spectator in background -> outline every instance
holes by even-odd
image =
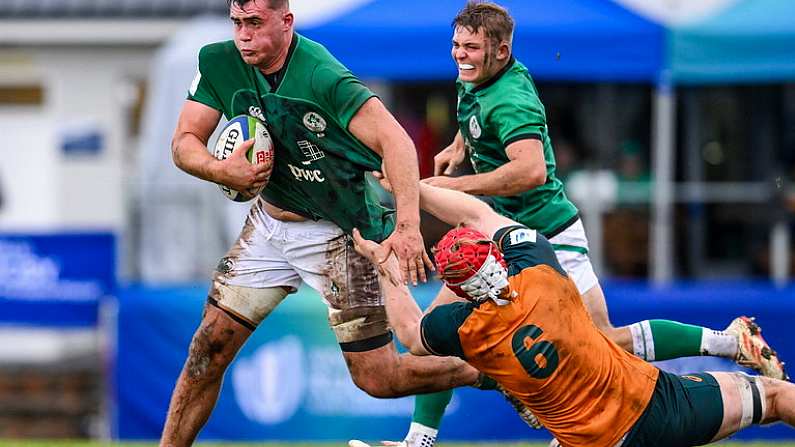
[[[642,147],[640,143],[634,140],[626,140],[621,144],[620,155],[616,172],[618,177],[618,199],[619,203],[640,201],[647,203],[651,197],[651,178],[650,173],[641,153]]]

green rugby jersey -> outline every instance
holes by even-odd
[[[315,220],[328,219],[349,233],[356,226],[366,238],[382,241],[391,230],[390,211],[380,205],[376,192],[365,178],[365,171],[381,170],[381,158],[347,131],[351,119],[365,102],[375,95],[321,45],[295,33],[285,65],[269,82],[260,70],[244,63],[232,40],[210,44],[201,49],[199,55],[199,70],[190,89],[188,99],[199,102],[222,112],[228,119],[245,113],[265,120],[275,142],[275,165],[268,184],[261,194],[269,203]]]
[[[547,129],[545,111],[532,80],[525,66],[512,58],[506,67],[489,80],[477,86],[458,80],[456,84],[458,95],[457,119],[460,132],[464,140],[471,162],[476,173],[491,172],[509,161],[505,148],[512,143],[524,139],[539,139],[543,144],[548,179],[545,184],[514,196],[506,197],[491,196],[495,211],[538,231],[550,238],[576,220],[578,211],[574,204],[567,198],[562,182],[555,176],[556,167],[552,145]]]

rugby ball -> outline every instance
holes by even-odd
[[[247,115],[240,115],[230,120],[223,128],[212,153],[216,159],[222,160],[227,158],[247,140],[254,138],[254,144],[246,153],[247,159],[253,164],[257,163],[272,162],[274,154],[274,147],[273,140],[265,124],[257,118]],[[237,202],[244,202],[250,200],[258,195],[262,188],[256,189],[252,188],[245,191],[237,191],[225,185],[218,184],[225,197]]]

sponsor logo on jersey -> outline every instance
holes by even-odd
[[[510,245],[514,245],[519,244],[525,242],[530,242],[535,243],[537,238],[535,230],[525,229],[519,229],[511,232],[510,235]]]
[[[480,137],[482,133],[482,130],[479,124],[475,115],[474,115],[470,118],[469,125],[469,129],[471,136],[475,139],[481,138]]]
[[[325,157],[325,153],[316,145],[309,141],[305,140],[300,140],[295,142],[307,160],[301,163],[308,166],[311,162],[319,160]]]
[[[262,111],[260,107],[251,105],[248,110],[249,114],[249,115],[253,116],[264,122],[266,122],[266,120]]]
[[[307,129],[313,132],[317,133],[321,133],[326,129],[327,125],[326,121],[316,112],[309,112],[304,115],[303,119],[303,123]]]
[[[288,163],[291,172],[294,176],[297,181],[301,182],[305,181],[312,182],[321,183],[325,181],[325,178],[322,172],[318,169],[313,170],[300,168]]]

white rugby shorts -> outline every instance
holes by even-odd
[[[320,293],[327,305],[333,308],[341,308],[383,304],[374,268],[368,261],[354,252],[350,238],[335,224],[327,220],[295,222],[281,221],[273,218],[265,212],[262,198],[257,198],[253,205],[238,239],[226,255],[220,260],[214,279],[226,285],[254,288],[284,287],[294,293],[303,281]],[[373,275],[363,274],[362,269]]]
[[[579,219],[563,231],[555,236],[549,239],[555,251],[558,261],[575,283],[581,295],[585,293],[598,284],[598,279],[594,271],[588,255],[588,242],[582,221]]]

